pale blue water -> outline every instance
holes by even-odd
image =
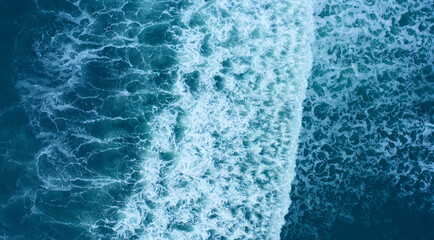
[[[309,239],[434,239],[433,224],[434,81],[432,39],[434,28],[433,1],[401,1],[189,0],[1,0],[0,9],[0,239]]]

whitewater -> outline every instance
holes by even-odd
[[[179,62],[176,66],[176,75],[171,92],[179,98],[155,116],[151,124],[152,142],[141,156],[141,186],[135,190],[120,212],[121,216],[115,227],[117,234],[124,238],[136,236],[146,239],[215,239],[219,238],[238,239],[278,239],[285,215],[290,203],[289,197],[290,184],[294,176],[295,156],[301,123],[301,109],[311,65],[310,42],[312,38],[312,15],[311,6],[293,1],[284,2],[278,1],[218,1],[211,5],[203,1],[195,1],[192,5],[180,12],[180,21],[189,27],[181,30],[179,38],[180,47],[175,47]],[[150,215],[153,220],[145,221]]]

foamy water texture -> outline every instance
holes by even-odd
[[[301,4],[296,1],[283,2],[279,1],[222,1],[214,2],[194,1],[191,6],[181,10],[179,18],[183,25],[178,38],[180,45],[175,47],[179,63],[173,71],[177,73],[170,93],[179,98],[157,114],[150,124],[152,140],[141,156],[140,187],[134,190],[125,207],[120,210],[120,218],[115,228],[118,235],[124,237],[139,236],[145,239],[215,239],[223,237],[231,239],[278,239],[289,203],[290,182],[294,176],[293,169],[301,118],[301,106],[311,65],[310,42],[312,38],[311,10],[309,4]]]
[[[0,240],[94,240],[117,239],[140,240],[209,240],[316,239],[320,240],[377,239],[417,240],[434,239],[434,46],[434,6],[431,0],[49,0],[0,0]]]
[[[289,204],[290,183],[294,177],[295,158],[301,122],[302,102],[304,98],[312,60],[310,45],[313,40],[313,11],[310,2],[290,0],[189,1],[105,0],[38,0],[28,2],[27,13],[17,20],[20,26],[14,45],[14,77],[19,103],[2,114],[4,122],[21,116],[22,122],[13,132],[2,130],[1,135],[4,172],[10,177],[0,200],[0,239],[278,239]],[[19,154],[18,141],[28,145],[28,154]]]
[[[433,69],[434,55],[433,35],[434,31],[434,6],[432,0],[379,0],[351,0],[345,1],[323,0],[316,1],[314,6],[315,40],[312,49],[314,60],[303,112],[303,129],[301,135],[294,186],[290,194],[292,201],[285,226],[282,231],[282,239],[407,239],[434,239],[434,187],[434,73]]]

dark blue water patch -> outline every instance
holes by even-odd
[[[197,92],[199,88],[199,80],[200,74],[198,71],[194,71],[194,72],[184,75],[185,79],[185,82],[189,88],[190,91],[193,92]]]
[[[24,191],[29,190],[41,183],[35,175],[34,169],[32,169],[34,156],[41,147],[42,143],[35,136],[29,125],[29,119],[23,109],[18,106],[12,106],[0,115],[0,234],[8,238],[12,233],[12,236],[19,236],[22,232],[22,228],[23,219],[31,212],[32,200],[31,196],[26,196]],[[15,101],[12,105],[17,105]]]
[[[23,16],[31,12],[33,5],[31,1],[2,1],[0,4],[0,110],[0,236],[9,236],[9,230],[17,232],[19,224],[27,212],[26,207],[31,202],[26,198],[12,200],[13,197],[21,194],[21,188],[30,188],[32,184],[38,180],[31,176],[31,172],[28,168],[32,161],[33,155],[39,148],[41,143],[36,139],[31,129],[28,125],[29,119],[19,103],[19,97],[18,93],[14,87],[15,81],[13,63],[14,45],[16,37],[20,30],[20,26]]]
[[[430,229],[430,226],[434,219],[432,215],[428,214],[416,214],[413,212],[403,212],[401,208],[393,208],[389,207],[389,209],[383,210],[381,212],[385,211],[384,216],[379,212],[371,213],[378,215],[375,219],[371,219],[374,223],[366,222],[364,219],[360,220],[354,220],[350,222],[347,219],[337,220],[331,229],[331,233],[330,238],[335,239],[413,239],[427,239],[426,237],[432,238],[432,234],[427,233],[427,229]],[[387,203],[386,206],[390,206]]]
[[[30,12],[33,6],[30,0],[28,1],[19,0],[17,1],[2,1],[0,4],[0,73],[0,112],[7,108],[15,105],[18,100],[18,95],[14,87],[14,83],[13,68],[12,64],[13,60],[13,54],[15,47],[14,45],[16,37],[20,30],[20,24],[22,20],[22,17]]]

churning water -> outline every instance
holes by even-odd
[[[433,177],[434,129],[434,81],[432,36],[434,31],[433,1],[366,1],[225,0],[0,0],[0,239],[175,239],[429,239],[434,237]]]

